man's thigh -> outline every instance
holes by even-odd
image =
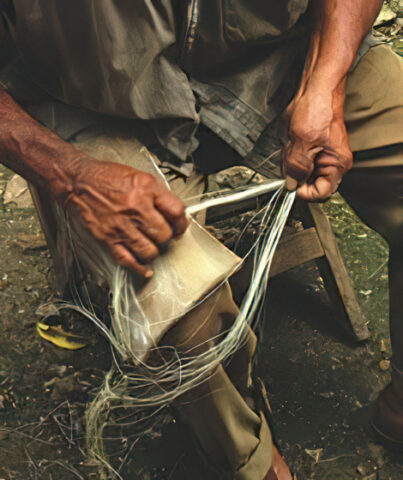
[[[382,147],[403,143],[403,59],[397,55],[387,45],[379,45],[372,48],[367,52],[353,71],[349,74],[346,88],[345,119],[349,137],[350,148],[354,152],[365,151]]]
[[[349,203],[356,211],[363,221],[383,235],[389,242],[394,244],[403,241],[403,96],[403,61],[388,46],[380,45],[370,49],[360,62],[353,72],[349,75],[346,92],[345,118],[349,136],[350,146],[354,154],[354,167],[345,177],[339,190]]]

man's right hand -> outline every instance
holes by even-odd
[[[133,270],[146,277],[152,276],[151,262],[158,255],[160,247],[185,232],[187,225],[184,206],[177,197],[151,175],[121,164],[97,161],[77,149],[31,118],[12,98],[6,91],[0,89],[0,161],[38,188],[47,189],[59,202],[75,205],[85,222],[90,232],[107,246],[115,259],[119,264]]]
[[[89,158],[80,163],[82,167],[73,182],[72,189],[67,198],[66,202],[77,207],[89,231],[99,240],[107,246],[115,259],[121,265],[131,269],[148,278],[152,275],[151,262],[159,255],[159,248],[174,238],[184,234],[188,223],[183,203],[161,183],[156,180],[153,176],[124,165],[110,162],[100,162]]]

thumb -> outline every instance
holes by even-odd
[[[285,188],[290,191],[294,191],[297,190],[298,186],[298,181],[290,176],[287,175],[285,179]]]

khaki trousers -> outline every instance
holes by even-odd
[[[399,371],[403,371],[403,303],[401,297],[403,290],[403,59],[394,53],[388,46],[380,45],[369,50],[357,67],[351,74],[348,81],[345,114],[351,149],[355,155],[354,167],[345,177],[340,187],[340,192],[364,222],[383,236],[389,244],[389,284],[390,306],[390,326],[393,356],[392,361]]]

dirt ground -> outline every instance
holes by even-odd
[[[340,197],[326,207],[331,218],[371,332],[371,339],[360,346],[351,341],[335,318],[315,266],[310,264],[272,279],[263,335],[259,350],[257,372],[267,386],[274,414],[275,433],[283,453],[299,479],[330,479],[399,480],[403,478],[403,460],[390,454],[375,442],[369,424],[371,403],[390,378],[389,359],[387,288],[387,248],[383,241],[354,218]],[[86,460],[83,428],[85,405],[94,395],[111,363],[111,355],[105,340],[92,327],[84,325],[91,342],[87,348],[74,352],[62,350],[39,338],[35,326],[40,317],[36,313],[39,306],[52,298],[51,261],[32,206],[22,208],[1,202],[0,226],[0,480],[38,480],[103,479],[104,475]],[[205,480],[214,478],[208,466],[195,452],[190,434],[184,432],[168,410],[158,425],[135,445],[129,437],[120,436],[111,443],[113,464],[125,480]],[[0,166],[0,186],[2,197],[11,173]]]

